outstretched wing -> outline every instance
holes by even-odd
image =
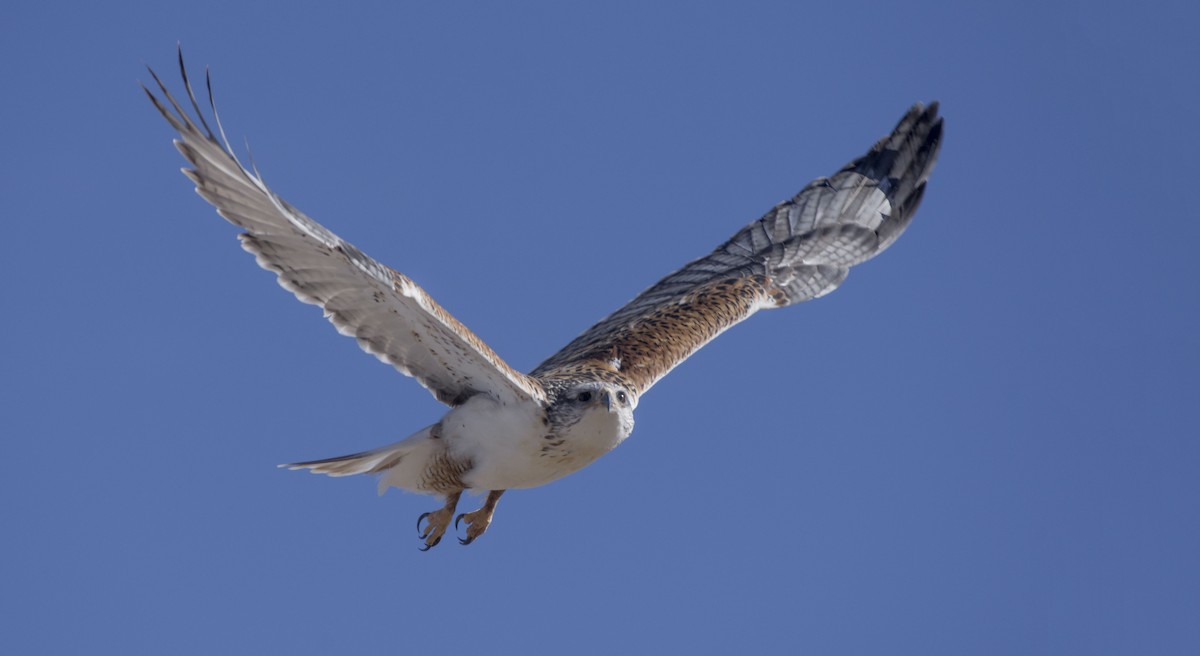
[[[791,199],[780,204],[707,255],[672,273],[569,343],[532,372],[535,377],[552,378],[580,368],[616,369],[640,394],[711,339],[760,309],[781,307],[819,297],[838,288],[852,267],[882,252],[904,231],[914,215],[940,148],[942,121],[937,114],[937,102],[927,107],[913,105],[891,134],[830,178],[817,178]]]
[[[546,399],[540,383],[512,369],[490,348],[407,277],[375,261],[287,203],[268,188],[259,175],[246,169],[234,156],[218,120],[209,82],[209,101],[222,141],[218,141],[205,119],[189,83],[181,54],[179,59],[185,87],[203,131],[173,97],[155,73],[150,70],[170,109],[143,85],[148,97],[181,137],[173,143],[194,168],[183,171],[196,185],[196,192],[215,207],[219,215],[247,231],[239,237],[244,249],[255,255],[259,265],[278,274],[278,283],[304,302],[321,306],[340,333],[356,338],[362,348],[428,388],[438,400],[453,406],[476,394],[487,393],[504,402]]]

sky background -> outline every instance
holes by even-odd
[[[7,3],[0,11],[0,206],[8,246],[0,262],[5,310],[0,371],[4,474],[0,479],[0,652],[15,654],[525,653],[979,654],[1200,654],[1200,441],[1194,420],[1200,389],[1200,215],[1197,210],[1200,10],[1185,2],[328,3],[217,1],[197,3]],[[333,479],[275,469],[282,462],[339,455],[392,442],[436,420],[443,410],[429,394],[335,333],[315,308],[298,303],[237,247],[236,231],[190,190],[168,127],[137,87],[149,63],[177,90],[176,42],[196,74],[209,65],[226,130],[237,146],[248,140],[265,178],[281,195],[378,259],[410,275],[518,369],[527,370],[661,276],[707,251],[815,177],[832,173],[889,131],[911,102],[940,99],[947,125],[942,156],[914,225],[886,254],[854,270],[840,291],[808,304],[755,316],[697,354],[642,398],[632,439],[588,469],[546,487],[507,494],[487,535],[474,544],[417,551],[416,517],[439,502],[394,491],[378,499],[370,478]]]

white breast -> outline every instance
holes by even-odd
[[[612,449],[624,439],[617,414],[600,411],[587,413],[564,434],[551,436],[542,411],[536,404],[502,405],[484,395],[478,395],[449,413],[442,421],[442,433],[448,448],[458,456],[469,458],[474,465],[463,480],[471,489],[482,490],[525,488],[540,486],[581,469]]]

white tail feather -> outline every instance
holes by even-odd
[[[314,473],[337,477],[358,474],[384,474],[379,481],[379,494],[383,493],[389,487],[397,487],[416,492],[428,492],[420,488],[421,474],[433,450],[434,441],[430,439],[433,426],[431,425],[401,441],[369,451],[326,459],[278,465],[291,470],[307,469]]]

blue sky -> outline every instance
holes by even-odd
[[[337,3],[324,7],[219,0],[202,4],[10,3],[0,11],[1,209],[6,221],[4,367],[0,652],[19,653],[323,654],[332,652],[635,653],[671,647],[682,653],[1193,654],[1200,650],[1200,447],[1195,426],[1200,350],[1197,242],[1197,9],[1182,3],[496,3]],[[414,520],[437,501],[393,492],[377,499],[371,479],[331,479],[275,469],[278,462],[337,455],[393,441],[438,418],[442,408],[420,387],[377,362],[282,290],[237,247],[235,232],[190,190],[168,129],[136,86],[149,63],[174,84],[177,40],[195,72],[210,65],[224,124],[235,144],[248,140],[266,180],[287,199],[369,253],[411,276],[518,368],[527,369],[674,267],[704,253],[811,180],[863,153],[914,101],[941,100],[947,128],[941,159],[914,225],[886,254],[856,269],[835,295],[746,321],[700,352],[642,398],[632,439],[590,468],[544,488],[507,494],[486,537],[418,553]]]

